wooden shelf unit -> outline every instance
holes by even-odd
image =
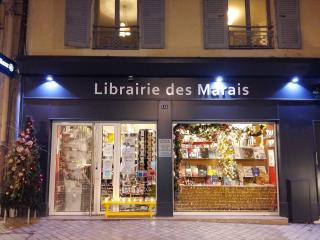
[[[184,164],[185,165],[188,161],[190,164],[191,165],[205,165],[214,166],[218,166],[218,159],[182,159],[182,164]],[[237,162],[243,166],[265,166],[266,164],[266,159],[235,159]]]

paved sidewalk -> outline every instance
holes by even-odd
[[[320,240],[320,224],[310,224],[266,225],[223,223],[219,223],[192,221],[151,220],[121,220],[117,221],[95,220],[60,220],[42,219],[28,226],[16,220],[9,224],[0,223],[0,240],[22,240],[26,239],[31,240],[48,240],[52,239],[67,240],[75,239],[78,240],[119,240],[123,239],[144,240],[168,240],[175,239],[180,240],[184,239],[191,240],[220,240],[289,240],[293,239],[306,240]]]

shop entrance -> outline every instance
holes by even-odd
[[[60,122],[53,122],[52,129],[49,199],[49,215],[78,215],[99,214],[103,213],[104,209],[102,205],[102,200],[128,201],[144,201],[150,199],[155,200],[156,196],[156,136],[156,124],[148,122]],[[122,205],[113,207],[112,211],[136,211],[143,210],[143,206]]]
[[[277,152],[276,124],[268,122],[237,123],[233,122],[194,123],[177,123],[173,125],[175,158],[174,159],[175,181],[175,202],[174,206],[176,212],[187,212],[234,211],[245,212],[249,211],[260,212],[268,212],[271,214],[278,214]]]
[[[316,160],[316,168],[317,186],[317,190],[318,208],[318,214],[320,217],[320,163],[319,165],[320,157],[320,122],[315,122],[315,134],[314,132],[315,138],[315,144],[316,150],[315,154]]]

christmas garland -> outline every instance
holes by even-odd
[[[241,129],[230,126],[232,125],[221,123],[213,123],[209,124],[179,124],[175,125],[173,129],[174,137],[174,151],[175,155],[174,164],[174,196],[176,200],[178,199],[180,190],[180,186],[178,180],[181,177],[179,172],[182,159],[182,155],[181,150],[182,146],[183,136],[182,132],[188,131],[190,134],[194,134],[206,139],[209,141],[217,142],[219,136],[223,133],[224,135],[223,139],[220,139],[220,143],[218,145],[218,149],[222,156],[222,159],[219,159],[219,165],[222,167],[224,176],[234,179],[236,175],[236,162],[233,158],[234,151],[231,144],[227,139],[228,133],[234,132],[239,137],[244,133],[248,133],[248,136],[252,136],[256,137],[262,135],[266,128],[266,124],[260,124],[258,130],[250,129],[252,128]]]
[[[40,172],[39,155],[39,147],[36,139],[34,135],[34,130],[32,120],[28,117],[25,125],[9,154],[5,157],[6,164],[3,187],[1,197],[1,205],[5,208],[24,208],[39,209],[41,202],[41,190],[43,181],[43,177]]]

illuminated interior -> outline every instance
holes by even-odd
[[[251,0],[250,3],[250,12],[251,20],[250,18],[251,24],[251,26],[267,26],[267,16],[266,5],[266,1],[260,0]]]
[[[119,25],[122,27],[132,26],[136,26],[137,24],[137,11],[138,13],[137,4],[137,0],[119,0],[119,7],[118,11],[119,17]],[[117,0],[99,0],[98,9],[99,7],[99,12],[98,16],[97,23],[99,26],[110,27],[115,27],[116,23],[116,6],[115,1]]]
[[[245,26],[246,24],[245,5],[245,0],[229,0],[228,3],[228,25]]]
[[[245,0],[228,0],[228,25],[239,26],[246,26],[246,13]],[[266,7],[267,9],[266,1],[262,0],[250,0],[250,6],[248,10],[250,11],[250,18],[251,26],[267,26],[267,14]]]

